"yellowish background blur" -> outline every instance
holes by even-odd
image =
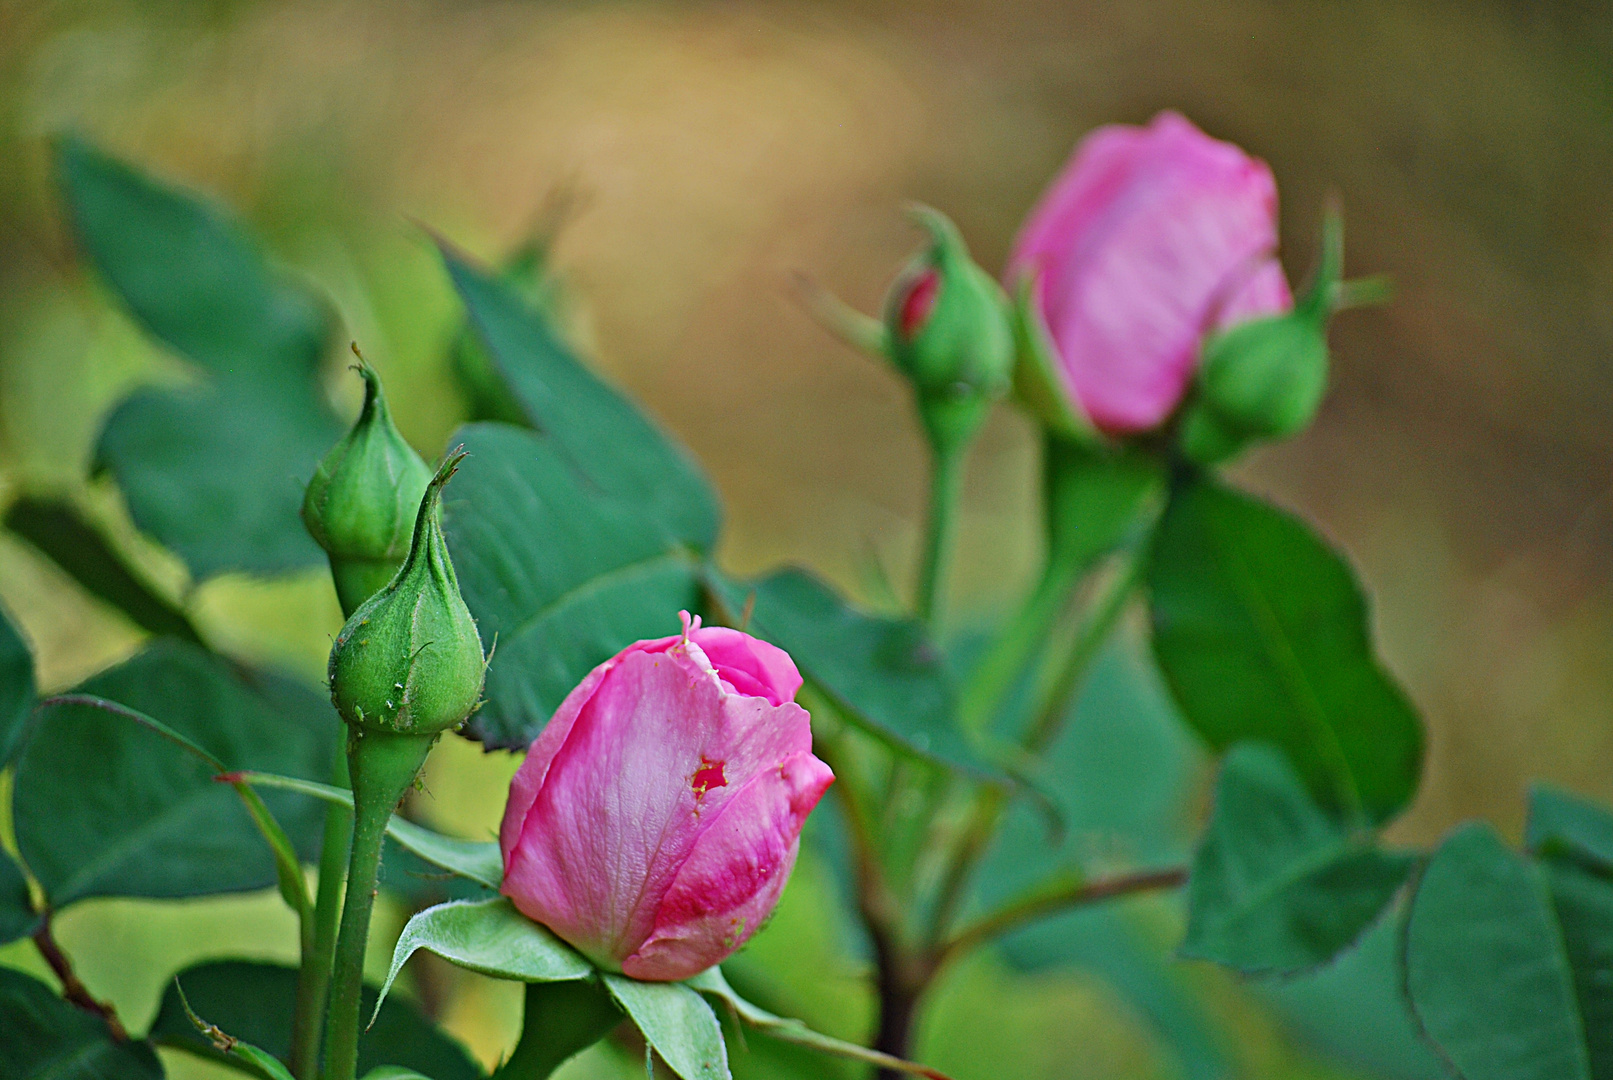
[[[558,190],[576,197],[555,253],[574,333],[602,369],[677,432],[708,466],[727,505],[723,561],[738,572],[800,560],[859,592],[876,562],[905,582],[916,548],[924,456],[893,376],[827,337],[786,299],[786,272],[800,267],[868,311],[916,239],[898,207],[916,197],[952,214],[986,267],[999,267],[1018,221],[1082,132],[1106,120],[1140,122],[1168,106],[1270,161],[1280,182],[1285,266],[1297,282],[1308,272],[1323,193],[1337,188],[1347,208],[1350,271],[1392,273],[1396,302],[1337,322],[1333,390],[1313,430],[1240,466],[1242,480],[1308,515],[1350,553],[1374,598],[1382,652],[1425,713],[1432,733],[1426,785],[1396,837],[1424,844],[1461,817],[1483,814],[1516,833],[1532,777],[1613,799],[1613,12],[1606,3],[1243,0],[734,3],[143,3],[0,0],[0,482],[8,492],[76,490],[116,523],[116,499],[81,487],[100,416],[130,386],[175,372],[75,263],[50,183],[47,137],[74,126],[122,156],[223,198],[249,220],[279,259],[318,282],[387,381],[400,426],[429,456],[462,416],[442,359],[459,314],[418,221],[495,260],[525,238]],[[1015,1047],[1010,1076],[1168,1076],[1157,1050],[1100,983],[1075,975],[1016,976],[985,958],[943,988],[925,1045],[967,1063]],[[275,957],[291,957],[291,924],[269,896],[181,905],[91,903],[61,920],[87,981],[141,1024],[172,967],[236,949],[244,926]],[[989,619],[1010,605],[1036,566],[1032,429],[1005,406],[972,459],[956,589],[964,621]],[[32,640],[46,689],[60,688],[137,647],[136,634],[13,539],[0,536],[0,598]],[[317,678],[340,614],[322,573],[289,582],[211,581],[189,597],[212,640]],[[807,862],[777,922],[752,951],[804,967],[799,994],[821,1022],[855,1037],[867,1013],[855,962],[835,941],[824,873]],[[512,760],[459,744],[435,761],[424,814],[472,836],[495,823]],[[434,974],[449,1022],[488,1061],[507,1045],[519,1008],[509,989],[442,969]],[[1253,1006],[1231,1019],[1249,1076],[1308,1076]],[[604,1049],[568,1068],[591,1077],[639,1067]],[[357,393],[332,356],[331,394],[350,409]],[[33,965],[15,946],[0,961]]]

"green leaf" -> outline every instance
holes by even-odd
[[[506,898],[496,897],[484,900],[447,902],[417,913],[406,924],[396,944],[388,974],[380,992],[383,1001],[405,961],[418,949],[425,949],[454,964],[485,975],[517,981],[559,981],[589,978],[596,969],[584,958],[546,928],[518,912]]]
[[[553,440],[556,449],[591,487],[638,510],[665,534],[705,553],[713,547],[720,524],[720,510],[712,487],[690,455],[621,394],[603,382],[574,357],[538,307],[526,300],[514,285],[474,267],[445,245],[442,253],[452,280],[495,366],[534,428]]]
[[[589,979],[552,982],[529,982],[525,988],[523,1022],[520,1038],[510,1057],[494,1074],[494,1080],[544,1080],[569,1058],[597,1042],[621,1021],[622,1013],[600,980]]]
[[[15,829],[22,856],[55,908],[92,896],[178,897],[260,889],[276,882],[274,859],[233,789],[215,779],[218,770],[152,730],[86,704],[67,703],[40,708],[33,735],[18,762],[14,796]],[[324,772],[333,754],[338,724],[328,703],[304,688],[273,675],[237,668],[219,657],[173,639],[161,639],[129,661],[86,682],[80,690],[148,714],[230,769],[262,769],[313,776]],[[305,859],[317,849],[323,817],[316,803],[299,794],[271,792],[265,802]]]
[[[4,1053],[0,1055],[0,1080],[162,1080],[163,1070],[150,1045],[144,1041],[115,1042],[102,1018],[68,1004],[43,983],[15,969],[0,967],[0,1031],[4,1036]]]
[[[1287,760],[1269,745],[1248,743],[1235,746],[1225,758],[1216,792],[1214,812],[1192,867],[1188,891],[1188,927],[1181,954],[1224,964],[1247,974],[1272,972],[1293,973],[1326,964],[1358,938],[1388,906],[1415,863],[1414,856],[1380,850],[1369,836],[1353,836],[1317,807]]]
[[[124,495],[133,519],[142,530],[175,551],[199,578],[230,570],[275,573],[321,562],[325,556],[304,530],[299,515],[304,488],[321,456],[340,437],[340,426],[315,385],[220,380],[215,383],[169,391],[140,390],[120,404],[109,417],[97,447],[96,466],[111,471]]]
[[[1409,910],[1404,941],[1406,985],[1413,1009],[1428,1037],[1465,1080],[1592,1080],[1583,1021],[1575,995],[1575,977],[1542,871],[1506,848],[1490,826],[1470,823],[1457,829],[1439,848],[1423,874]]]
[[[649,1044],[675,1074],[685,1080],[731,1080],[721,1028],[711,1008],[696,991],[681,983],[645,982],[610,973],[603,973],[603,979],[612,996],[638,1028]]]
[[[713,967],[685,981],[686,985],[704,993],[717,997],[731,1007],[740,1019],[778,1039],[818,1050],[825,1053],[874,1065],[884,1070],[903,1072],[936,1080],[948,1080],[945,1074],[922,1065],[815,1032],[797,1020],[781,1018],[756,1006],[738,995],[729,984],[719,968]]]
[[[696,568],[682,538],[667,532],[643,507],[607,494],[576,468],[567,449],[550,436],[498,424],[473,424],[455,435],[469,453],[444,501],[444,523],[462,592],[485,640],[496,643],[485,686],[487,702],[468,722],[468,732],[489,747],[523,748],[530,744],[567,693],[594,667],[636,640],[675,633],[679,609],[697,606]]]
[[[1613,1080],[1613,882],[1569,861],[1548,860],[1545,864],[1555,914],[1570,964],[1593,1080]]]
[[[22,870],[8,854],[0,850],[0,945],[27,936],[33,932],[39,921],[39,916],[33,910],[28,884]]]
[[[240,1067],[193,1027],[187,1017],[175,985],[176,981],[197,1011],[232,1036],[255,1045],[282,1062],[289,1062],[297,979],[296,968],[241,960],[207,962],[181,971],[168,986],[148,1036],[151,1042]],[[436,1027],[409,1002],[390,998],[381,1008],[374,1024],[359,1036],[358,1070],[361,1074],[382,1066],[396,1066],[418,1071],[435,1080],[479,1080],[482,1072],[459,1043]],[[366,1013],[373,1011],[379,992],[372,986],[364,989],[363,1000]]]
[[[298,520],[303,484],[341,429],[319,385],[319,368],[334,326],[330,311],[314,292],[273,270],[239,224],[203,199],[158,183],[74,137],[58,144],[58,176],[77,242],[130,312],[153,335],[201,368],[200,383],[180,390],[141,390],[116,407],[102,432],[95,460],[115,475],[137,526],[177,552],[200,577],[230,569],[270,572],[315,563],[323,557]]]
[[[27,645],[4,611],[0,608],[0,767],[7,765],[21,748],[35,703],[36,691],[32,658]]]
[[[388,821],[387,834],[400,846],[429,863],[496,890],[502,882],[502,857],[498,844],[491,841],[472,841],[443,835],[395,815]],[[352,794],[350,790],[313,781],[261,772],[250,771],[242,773],[242,779],[255,786],[299,792],[332,803],[352,808]]]
[[[1603,873],[1613,873],[1613,812],[1590,801],[1545,784],[1531,785],[1525,843],[1535,854],[1568,857]]]
[[[832,589],[803,569],[786,569],[752,582],[731,582],[710,571],[706,582],[726,609],[725,618],[734,619],[750,607],[749,630],[787,651],[802,671],[851,722],[897,750],[986,776],[993,771],[978,758],[956,724],[956,694],[944,655],[917,620],[882,618],[852,610]]]
[[[164,598],[130,566],[93,525],[84,520],[72,504],[64,500],[24,497],[13,503],[6,513],[3,524],[45,555],[90,593],[122,612],[138,626],[157,636],[174,636],[200,644],[201,638],[184,611]]]
[[[1422,727],[1408,700],[1375,659],[1369,639],[1365,601],[1347,564],[1295,517],[1198,476],[1176,488],[1159,528],[1149,570],[1155,652],[1187,722],[1217,751],[1243,739],[1271,742],[1287,755],[1315,797],[1328,810],[1372,825],[1389,820],[1409,802],[1419,778],[1423,744]]]

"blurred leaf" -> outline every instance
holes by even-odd
[[[803,569],[786,569],[751,582],[732,582],[711,571],[705,580],[733,618],[745,611],[754,593],[749,630],[787,651],[806,677],[819,687],[848,719],[894,749],[984,775],[993,772],[978,757],[956,724],[956,695],[944,655],[917,620],[887,618],[860,613],[846,604],[832,589]]]
[[[35,703],[36,691],[32,657],[27,645],[4,611],[0,608],[0,769],[8,764],[20,750]]]
[[[468,323],[462,326],[450,348],[449,362],[456,384],[465,398],[472,421],[498,421],[519,426],[531,426],[531,420],[488,354],[480,339]],[[549,244],[546,238],[535,237],[498,268],[496,281],[534,309],[538,317],[553,323],[559,298],[557,283],[547,268]]]
[[[21,497],[5,513],[4,524],[45,555],[90,593],[124,613],[138,626],[157,636],[173,636],[201,645],[201,639],[185,612],[158,594],[66,500]]]
[[[1180,950],[1183,955],[1222,963],[1246,974],[1271,972],[1292,973],[1328,963],[1376,920],[1404,882],[1416,860],[1413,856],[1379,850],[1368,836],[1351,835],[1315,806],[1301,781],[1281,753],[1263,744],[1239,743],[1226,755],[1216,792],[1214,812],[1196,856],[1188,885],[1188,932]]]
[[[676,632],[679,608],[695,608],[698,597],[694,565],[683,544],[645,514],[645,507],[606,495],[573,465],[564,448],[548,435],[499,424],[475,424],[461,429],[456,436],[469,453],[444,502],[444,523],[462,591],[485,641],[495,642],[485,690],[487,702],[468,722],[467,732],[490,748],[526,748],[556,708],[588,671],[634,641]]]
[[[1548,860],[1545,864],[1556,920],[1573,974],[1574,985],[1592,1076],[1596,1080],[1613,1080],[1613,883],[1571,862]]]
[[[485,900],[448,902],[419,912],[409,920],[396,943],[389,971],[380,991],[383,1001],[405,961],[416,951],[423,948],[456,965],[493,977],[519,981],[559,981],[589,978],[595,970],[587,960],[543,926],[521,914],[502,896]]]
[[[1449,1080],[1450,1073],[1421,1034],[1406,999],[1401,961],[1401,919],[1382,919],[1330,965],[1285,979],[1264,980],[1250,988],[1267,1003],[1300,1043],[1336,1062],[1382,1080]]]
[[[950,1080],[944,1073],[915,1063],[818,1033],[797,1020],[782,1018],[758,1007],[738,995],[729,984],[719,967],[714,966],[685,981],[686,985],[720,999],[730,1006],[741,1019],[776,1038],[814,1049],[830,1055],[875,1065],[885,1070],[903,1072],[936,1080]]]
[[[158,339],[204,369],[199,385],[176,390],[140,390],[114,409],[101,434],[95,461],[115,475],[137,526],[177,552],[199,577],[230,569],[269,572],[315,563],[323,557],[297,518],[304,484],[341,429],[319,385],[319,367],[333,327],[330,311],[311,290],[273,271],[239,224],[202,199],[158,183],[74,137],[58,145],[58,175],[77,242],[138,321]]]
[[[1584,1020],[1575,996],[1575,978],[1542,871],[1506,848],[1488,825],[1470,824],[1458,828],[1439,848],[1423,874],[1411,904],[1404,938],[1406,986],[1413,1008],[1427,1036],[1465,1080],[1591,1080],[1592,1074],[1584,1040]]]
[[[1525,843],[1535,854],[1564,856],[1606,873],[1613,873],[1613,812],[1590,801],[1545,784],[1531,785]]]
[[[525,300],[515,288],[474,267],[446,246],[442,252],[451,277],[492,360],[533,427],[553,440],[556,453],[594,488],[633,507],[667,536],[707,553],[715,542],[721,518],[715,492],[691,456],[625,397],[595,376],[573,355],[538,308]]]
[[[1375,660],[1369,639],[1365,603],[1349,567],[1298,519],[1200,476],[1176,488],[1160,525],[1149,569],[1155,651],[1185,718],[1214,749],[1223,750],[1241,739],[1263,740],[1283,749],[1318,801],[1328,809],[1375,824],[1388,820],[1406,805],[1416,788],[1422,756],[1422,725],[1406,698]]]
[[[4,1037],[3,1051],[0,1055],[0,1080],[162,1080],[163,1070],[150,1045],[144,1041],[115,1042],[102,1018],[63,1001],[47,985],[15,969],[0,966],[0,1032]]]
[[[597,1042],[619,1024],[623,1015],[602,983],[594,979],[547,982],[528,982],[525,988],[523,1020],[520,1038],[509,1059],[494,1072],[494,1080],[544,1080],[569,1058]]]
[[[1069,828],[1062,839],[1052,838],[1032,807],[1022,801],[1010,809],[975,878],[974,913],[985,913],[1062,871],[1085,874],[1094,859],[1140,867],[1162,867],[1191,856],[1190,819],[1185,809],[1195,797],[1202,766],[1202,746],[1182,724],[1145,643],[1124,627],[1099,654],[1069,717],[1045,757],[1048,785],[1058,793]],[[1185,1077],[1195,1080],[1223,1080],[1232,1068],[1209,1009],[1182,977],[1183,966],[1172,956],[1157,927],[1134,914],[1139,903],[1094,906],[1041,921],[1003,939],[1000,947],[1008,960],[1021,970],[1040,971],[1053,967],[1076,967],[1104,980],[1152,1028]]]
[[[681,983],[645,982],[610,973],[602,973],[603,980],[610,993],[661,1058],[682,1080],[731,1080],[721,1028],[711,1008],[696,991]]]
[[[122,402],[108,419],[97,449],[97,467],[111,470],[127,501],[132,518],[141,529],[175,551],[199,578],[230,570],[273,573],[321,562],[325,556],[304,530],[299,515],[304,488],[322,454],[340,437],[341,428],[316,387],[224,381],[212,385],[167,391],[141,390]]]
[[[257,1046],[282,1062],[288,1062],[298,974],[295,968],[241,960],[207,962],[181,971],[169,983],[148,1036],[152,1042],[241,1068],[241,1063],[218,1050],[187,1018],[177,987],[182,987],[194,1010],[230,1035]],[[383,1065],[401,1066],[419,1071],[435,1080],[476,1080],[483,1075],[463,1047],[431,1023],[412,1004],[392,998],[382,1006],[374,1024],[359,1036],[358,1069],[361,1074]],[[363,990],[364,1015],[373,1012],[378,993],[373,986]]]
[[[30,935],[39,921],[39,917],[33,910],[28,884],[23,872],[10,855],[0,850],[0,945]]]
[[[329,311],[311,290],[272,270],[241,224],[209,201],[160,183],[71,135],[57,144],[59,179],[78,243],[137,318],[155,336],[214,373],[279,381],[287,371],[312,376],[331,332]]]
[[[400,846],[428,862],[492,889],[498,889],[502,881],[503,862],[498,843],[490,841],[473,841],[442,835],[394,814],[387,824],[387,835]],[[352,807],[352,794],[350,790],[314,781],[257,771],[246,771],[241,778],[253,785],[303,793],[330,803]]]
[[[153,731],[96,708],[65,703],[41,709],[31,737],[18,762],[14,795],[15,828],[21,855],[56,909],[90,896],[178,897],[260,889],[276,882],[273,857],[233,790],[215,779],[215,770]],[[236,668],[223,659],[173,639],[160,639],[129,661],[86,682],[80,689],[152,716],[233,769],[259,768],[313,776],[325,771],[333,754],[338,725],[330,704],[308,690],[273,675]],[[265,801],[305,859],[317,849],[323,816],[317,804],[299,794],[270,792]]]

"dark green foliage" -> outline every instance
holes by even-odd
[[[1217,751],[1247,738],[1275,744],[1289,757],[1315,798],[1333,813],[1363,824],[1379,824],[1395,816],[1409,801],[1421,772],[1422,725],[1404,695],[1378,664],[1369,641],[1366,605],[1349,567],[1299,520],[1249,496],[1233,492],[1206,476],[1180,482],[1161,522],[1149,570],[1155,651],[1185,719]]]
[[[10,505],[3,524],[48,557],[88,592],[119,610],[138,626],[157,636],[172,636],[198,643],[201,638],[185,613],[154,590],[70,504],[64,500],[24,497]]]
[[[319,370],[332,329],[331,312],[311,290],[275,272],[238,224],[206,201],[157,183],[73,137],[58,145],[58,175],[77,243],[140,324],[200,369],[197,383],[177,390],[140,390],[114,409],[101,434],[95,460],[116,477],[137,526],[177,552],[199,577],[228,570],[277,571],[317,562],[321,554],[296,520],[304,482],[341,430],[319,384]]]
[[[1441,846],[1422,875],[1409,912],[1404,937],[1405,984],[1415,1013],[1429,1039],[1466,1080],[1595,1080],[1585,1042],[1585,1024],[1575,984],[1595,975],[1577,976],[1545,872],[1507,849],[1489,826],[1470,823],[1459,828]],[[1602,942],[1597,951],[1606,952],[1608,904],[1570,891],[1567,901],[1575,938]]]
[[[201,964],[178,973],[175,979],[197,1014],[229,1035],[250,1043],[288,1064],[297,979],[296,969],[247,961],[229,960]],[[477,1080],[483,1074],[462,1046],[439,1030],[412,1005],[395,996],[384,1003],[373,1025],[359,1037],[359,1075],[379,1065],[395,1065],[413,1069],[434,1080]],[[182,1049],[248,1071],[244,1063],[217,1050],[189,1021],[174,983],[170,981],[148,1036],[153,1043]],[[375,1009],[377,993],[372,986],[364,990],[362,1015],[367,1019]]]
[[[600,980],[589,979],[526,983],[521,1037],[510,1057],[494,1074],[495,1080],[544,1080],[567,1059],[596,1042],[622,1021],[623,1015]]]
[[[708,481],[690,455],[617,391],[607,385],[577,360],[540,311],[512,286],[471,266],[451,250],[444,249],[445,262],[477,332],[488,349],[492,362],[533,427],[552,441],[555,450],[591,489],[625,503],[668,537],[707,553],[716,541],[721,511]]]
[[[489,747],[526,747],[564,697],[590,669],[635,640],[675,633],[679,608],[694,608],[698,599],[694,565],[679,543],[637,507],[597,491],[552,437],[499,423],[467,425],[455,435],[469,454],[444,500],[444,525],[463,594],[493,655],[487,674],[486,703],[471,719],[467,730]]]
[[[276,882],[271,854],[230,785],[215,781],[212,768],[166,738],[119,715],[82,705],[66,704],[43,707],[17,768],[13,810],[21,854],[55,908],[91,896],[177,897],[263,888]],[[258,769],[314,778],[329,768],[339,724],[330,706],[314,693],[274,675],[247,670],[179,641],[163,638],[131,660],[86,682],[80,692],[113,700],[150,715],[201,746],[233,769]],[[304,795],[269,790],[264,798],[304,858],[310,858],[318,842],[323,809]]]
[[[1416,858],[1380,849],[1370,835],[1352,834],[1316,807],[1285,757],[1264,744],[1240,744],[1226,755],[1216,793],[1214,812],[1193,864],[1188,890],[1189,918],[1182,954],[1225,964],[1246,973],[1294,972],[1325,964],[1357,938],[1378,917],[1402,885]]]
[[[0,966],[0,1076],[0,1080],[161,1080],[164,1071],[150,1045],[144,1041],[115,1042],[102,1018],[63,1001],[47,985],[19,971]]]
[[[21,869],[9,855],[0,850],[0,945],[29,935],[38,923],[38,917],[33,911],[27,882]]]
[[[1572,859],[1607,874],[1613,874],[1613,813],[1589,801],[1544,784],[1531,787],[1525,844],[1536,854]]]
[[[35,685],[32,658],[27,645],[4,612],[0,609],[0,767],[7,765],[20,748],[35,701]]]

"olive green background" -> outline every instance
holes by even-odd
[[[800,560],[867,596],[883,570],[901,586],[913,567],[923,490],[923,449],[894,376],[819,331],[787,298],[787,272],[801,268],[868,311],[917,237],[898,212],[913,197],[951,213],[988,269],[1000,266],[1019,220],[1081,133],[1106,120],[1140,122],[1169,106],[1272,163],[1282,194],[1283,260],[1296,284],[1308,272],[1323,195],[1334,188],[1347,208],[1349,272],[1393,274],[1395,303],[1336,322],[1334,386],[1312,431],[1241,463],[1239,480],[1306,514],[1351,555],[1372,594],[1383,656],[1428,718],[1431,746],[1423,791],[1393,836],[1429,844],[1460,818],[1482,814],[1516,836],[1530,777],[1613,799],[1613,7],[1601,2],[1257,2],[431,3],[0,3],[0,494],[70,491],[136,548],[113,492],[83,479],[103,411],[136,383],[185,378],[182,365],[143,339],[76,263],[50,184],[47,137],[73,127],[146,168],[220,196],[245,215],[276,256],[326,290],[387,385],[401,429],[428,456],[438,452],[463,411],[443,365],[458,310],[421,224],[495,259],[568,203],[554,261],[565,282],[568,326],[600,367],[688,442],[712,473],[728,510],[722,561],[738,573]],[[936,1063],[966,1076],[1171,1076],[1168,1058],[1106,984],[1078,973],[1024,976],[985,956],[946,981],[921,1042]],[[232,952],[290,958],[293,924],[270,896],[186,903],[92,902],[63,916],[60,931],[88,983],[139,1025],[154,1010],[165,974],[189,960]],[[963,625],[1000,615],[1029,580],[1037,556],[1032,429],[1007,406],[990,423],[970,467],[954,606]],[[271,582],[226,577],[194,587],[162,553],[142,551],[142,563],[189,606],[213,641],[317,679],[340,613],[323,574]],[[45,689],[61,688],[135,649],[138,635],[9,536],[0,536],[0,599],[34,644]],[[809,856],[779,916],[750,952],[788,967],[798,1000],[838,1034],[857,1034],[868,1007],[821,869]],[[512,759],[456,743],[436,759],[420,811],[443,826],[483,835],[496,821]],[[508,1045],[520,1001],[510,987],[432,967],[417,991],[489,1062]],[[1321,1076],[1218,971],[1193,969],[1219,1004],[1238,1065],[1251,1076]],[[632,1075],[632,1054],[605,1048],[568,1067],[570,1076]],[[328,386],[344,415],[356,411],[359,388],[332,350]],[[16,945],[0,961],[36,966]]]

